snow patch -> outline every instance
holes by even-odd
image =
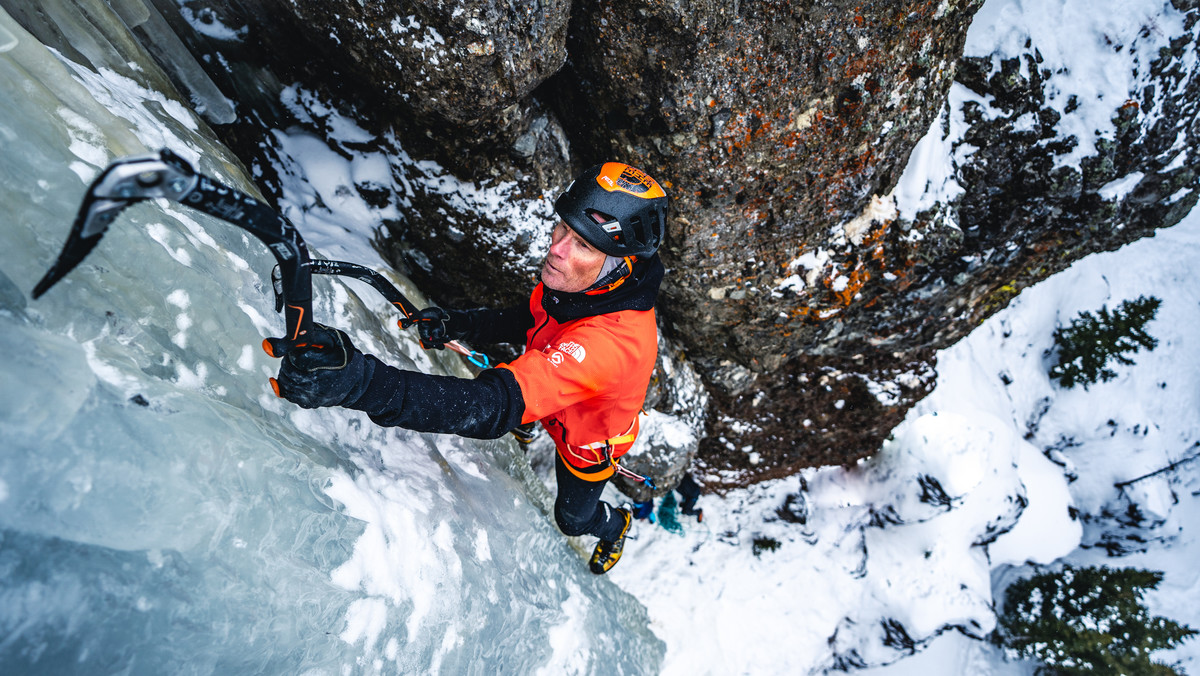
[[[884,196],[873,195],[861,214],[850,221],[841,226],[841,235],[857,246],[861,245],[866,236],[874,225],[889,223],[894,220],[898,214],[895,200],[891,194]]]
[[[1103,199],[1110,201],[1118,201],[1122,200],[1131,192],[1132,192],[1145,176],[1144,172],[1133,172],[1128,175],[1110,182],[1101,187],[1098,192]]]

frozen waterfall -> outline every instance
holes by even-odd
[[[304,411],[273,397],[266,379],[277,366],[257,348],[263,338],[281,333],[268,279],[273,260],[265,248],[240,230],[176,204],[152,201],[127,210],[88,259],[37,302],[27,294],[58,254],[87,185],[112,158],[168,147],[211,176],[252,192],[240,165],[178,95],[105,4],[95,1],[58,27],[79,50],[73,56],[50,50],[0,9],[0,198],[5,220],[0,232],[0,518],[0,662],[8,673],[506,673],[655,672],[664,652],[639,602],[606,580],[593,577],[544,511],[546,494],[510,440],[483,443],[378,428],[356,411]],[[397,326],[386,302],[360,287],[319,279],[314,304],[317,319],[346,329],[358,345],[398,365],[430,372],[464,374],[456,360],[427,355]]]

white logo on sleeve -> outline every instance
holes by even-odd
[[[586,357],[586,351],[584,347],[574,342],[568,341],[562,343],[558,346],[558,350],[571,356],[577,360],[575,361],[582,363]]]

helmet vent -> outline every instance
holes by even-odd
[[[641,216],[635,216],[630,219],[630,225],[636,242],[643,243],[647,242],[647,235],[645,226]]]
[[[591,209],[586,209],[585,213],[608,234],[614,234],[618,235],[621,231],[621,225],[618,220],[609,215],[599,211]]]
[[[616,219],[609,215],[599,211],[591,209],[587,209],[586,212],[592,220],[598,224],[602,224],[610,222]]]

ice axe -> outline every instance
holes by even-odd
[[[105,232],[125,208],[147,199],[164,198],[193,208],[248,231],[265,244],[278,262],[272,278],[277,310],[285,314],[286,332],[283,339],[270,339],[274,350],[324,343],[325,331],[313,323],[311,277],[312,273],[351,276],[367,282],[403,313],[402,327],[412,326],[416,309],[398,289],[375,271],[352,263],[311,259],[302,237],[294,226],[267,205],[244,193],[196,171],[184,160],[165,148],[154,154],[115,159],[93,182],[84,197],[67,241],[55,262],[33,290],[33,298],[37,299],[74,269],[95,247]],[[468,356],[478,365],[487,367],[487,358],[456,343],[451,348]]]
[[[63,250],[54,264],[33,290],[33,297],[37,299],[75,268],[95,247],[108,228],[125,208],[147,199],[165,198],[191,207],[242,228],[259,238],[273,252],[282,273],[281,282],[285,303],[286,340],[293,344],[305,343],[313,329],[311,305],[311,274],[306,264],[309,260],[308,250],[297,230],[268,206],[243,193],[195,171],[186,161],[165,148],[156,154],[121,158],[114,161],[95,179],[85,195]]]
[[[416,324],[418,320],[414,318],[418,310],[393,284],[377,271],[357,264],[327,259],[313,259],[307,263],[311,273],[351,277],[364,282],[371,286],[405,316],[398,322],[401,328],[407,328]],[[484,354],[470,349],[457,341],[448,341],[445,346],[463,355],[472,363],[481,368],[490,368],[490,359]],[[276,310],[278,311],[284,306],[284,296],[281,285],[282,279],[282,268],[277,265],[273,271],[272,277],[276,298]]]

